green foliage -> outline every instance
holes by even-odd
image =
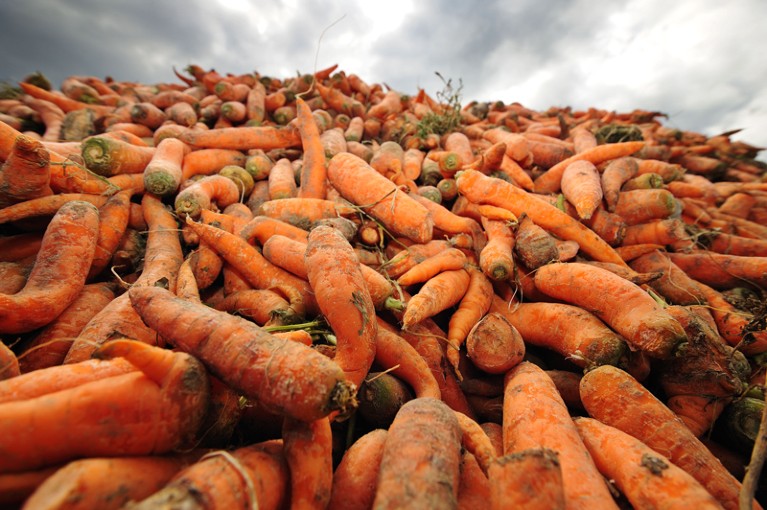
[[[457,87],[454,87],[452,79],[446,79],[438,72],[434,73],[443,81],[443,89],[436,93],[436,97],[439,103],[444,105],[444,111],[440,113],[430,113],[424,116],[419,122],[416,127],[416,133],[418,137],[424,138],[430,134],[435,133],[441,135],[451,132],[457,128],[460,123],[461,117],[461,93],[463,86],[462,82],[460,78]]]

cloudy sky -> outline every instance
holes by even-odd
[[[178,82],[172,71],[192,63],[224,73],[257,72],[282,78],[338,64],[340,70],[357,74],[370,83],[384,83],[406,94],[421,88],[434,95],[443,85],[435,73],[462,85],[462,100],[519,102],[530,108],[544,110],[551,106],[593,107],[622,112],[640,108],[667,113],[666,125],[711,135],[728,130],[743,129],[735,138],[767,148],[767,38],[764,34],[767,5],[766,0],[628,0],[484,0],[478,3],[459,0],[336,0],[186,0],[179,2],[135,0],[27,0],[1,3],[0,14],[0,80],[14,82],[37,70],[47,75],[56,87],[69,75],[92,75],[145,83]]]

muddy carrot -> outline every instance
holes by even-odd
[[[21,374],[19,363],[16,354],[4,343],[0,342],[0,381],[15,377]]]
[[[460,250],[455,248],[451,248],[424,259],[397,278],[397,283],[404,286],[408,286],[424,282],[443,271],[461,269],[467,262],[467,256]]]
[[[152,147],[143,147],[102,135],[88,138],[82,142],[81,154],[87,168],[100,175],[108,177],[124,173],[142,173],[152,158],[156,149]]]
[[[554,206],[546,203],[515,186],[498,179],[485,176],[479,172],[471,170],[465,170],[457,177],[459,191],[471,201],[478,203],[486,203],[508,209],[518,217],[524,212],[538,225],[547,230],[561,239],[577,241],[583,252],[595,259],[625,264],[618,254],[602,239],[589,229]]]
[[[664,456],[691,475],[707,489],[726,509],[737,509],[740,484],[702,442],[696,438],[678,417],[640,383],[621,369],[605,365],[588,372],[582,377],[580,389],[582,401],[590,417],[624,432],[638,439],[658,453]],[[754,508],[762,508],[755,501]]]
[[[747,282],[763,287],[767,284],[767,259],[761,257],[714,253],[709,251],[702,252],[680,253],[667,253],[668,258],[684,271],[690,277],[700,282],[718,289],[730,288]]]
[[[534,270],[546,264],[559,260],[559,252],[556,241],[553,236],[540,226],[535,223],[526,213],[523,212],[514,228],[514,254],[517,260],[521,261],[527,268]]]
[[[334,361],[302,344],[274,337],[250,321],[211,309],[203,305],[185,301],[158,287],[135,287],[128,291],[133,305],[144,320],[179,348],[195,354],[216,375],[226,383],[278,413],[303,420],[317,420],[334,411],[348,412],[355,406],[354,388],[345,381],[344,373]],[[169,309],[176,310],[175,319],[167,320],[166,314]],[[279,374],[273,373],[273,368],[280,366]]]
[[[504,508],[519,507],[544,510],[565,509],[567,505],[563,484],[563,475],[558,453],[552,449],[535,447],[498,457],[489,467],[490,498],[489,503],[492,510],[500,510]]]
[[[332,186],[346,199],[363,208],[363,210],[377,219],[396,235],[402,235],[421,243],[431,240],[433,225],[431,215],[425,207],[419,204],[406,194],[398,190],[395,184],[377,172],[364,161],[348,153],[340,153],[331,159],[328,166],[328,178]]]
[[[347,204],[333,200],[313,198],[306,198],[290,197],[270,200],[262,204],[257,215],[270,217],[290,224],[308,231],[314,223],[321,219],[334,218],[338,216],[350,216],[358,213],[357,209]]]
[[[503,315],[496,312],[490,312],[479,320],[468,333],[466,340],[466,347],[468,356],[473,365],[485,372],[492,374],[500,374],[504,373],[522,361],[525,353],[525,343],[519,332]]]
[[[617,508],[604,479],[597,469],[580,437],[567,409],[552,380],[542,369],[530,362],[523,362],[507,372],[504,378],[503,427],[504,455],[533,448],[548,448],[559,453],[565,497],[569,508]]]
[[[308,239],[308,231],[277,219],[262,215],[260,216],[255,216],[240,228],[238,234],[250,243],[256,241],[262,246],[274,235],[280,235],[290,239],[306,243]]]
[[[236,184],[229,178],[219,175],[206,176],[180,191],[175,197],[174,206],[176,214],[181,218],[188,217],[192,219],[198,219],[202,209],[210,209],[215,204],[221,209],[239,200],[240,194]]]
[[[628,157],[611,160],[605,167],[601,174],[601,184],[606,206],[608,211],[613,212],[618,199],[619,194],[624,183],[636,175],[638,171],[638,164],[636,159]]]
[[[188,152],[188,147],[182,142],[175,138],[166,138],[158,144],[154,155],[145,168],[143,174],[146,190],[159,196],[164,196],[173,194],[177,191],[182,179],[182,165],[184,157]]]
[[[358,438],[345,452],[334,472],[333,477],[331,496],[328,507],[340,510],[365,510],[372,507],[380,464],[387,435],[387,429],[374,429]]]
[[[669,357],[686,339],[686,335],[678,322],[674,319],[647,293],[640,287],[604,269],[575,262],[549,264],[538,269],[535,275],[535,284],[538,289],[550,296],[574,304],[592,312],[625,338],[628,343],[654,357],[663,358]],[[620,295],[621,299],[610,301],[603,300],[606,295]],[[611,302],[615,306],[608,306]]]
[[[333,441],[329,418],[323,418],[309,422],[285,417],[282,429],[283,449],[290,474],[290,495],[291,509],[324,509],[328,507],[332,489],[333,469],[332,446]]]
[[[562,174],[561,181],[561,190],[566,199],[575,207],[579,218],[586,220],[590,218],[594,211],[600,204],[603,197],[603,193],[600,179],[600,175],[593,163],[583,160],[571,162],[565,169]]]
[[[49,186],[50,178],[50,155],[40,142],[24,135],[20,135],[15,141],[11,152],[0,167],[0,207],[51,194],[53,193]]]
[[[381,509],[396,508],[455,508],[457,503],[460,457],[461,429],[453,411],[442,401],[430,398],[419,398],[403,405],[389,429],[383,451],[373,508]]]

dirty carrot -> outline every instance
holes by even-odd
[[[369,370],[375,355],[375,343],[377,328],[374,305],[361,271],[360,264],[349,242],[334,228],[320,225],[310,232],[305,254],[305,260],[308,280],[320,310],[338,338],[334,360],[344,371],[349,382],[358,388]]]
[[[202,178],[182,190],[175,196],[174,203],[175,212],[182,219],[186,217],[193,219],[199,218],[202,209],[211,209],[214,205],[222,209],[230,204],[238,202],[240,194],[236,184],[230,179],[221,175],[210,175]]]
[[[616,367],[605,365],[588,372],[582,377],[580,389],[582,401],[590,417],[633,436],[684,470],[699,482],[727,509],[737,509],[740,484],[711,452],[684,424],[672,411],[640,383],[627,373]],[[762,508],[755,501],[754,508]]]
[[[144,169],[143,176],[145,188],[149,192],[159,196],[167,196],[176,193],[181,183],[182,177],[182,164],[185,156],[189,151],[189,147],[176,138],[164,138],[156,147],[155,153]]]
[[[82,289],[94,254],[98,232],[98,210],[92,204],[81,201],[72,201],[61,206],[47,227],[34,265],[23,289],[12,295],[0,295],[0,333],[18,333],[31,331],[49,323],[74,301]]]
[[[718,289],[730,288],[748,283],[763,287],[767,285],[767,258],[755,256],[745,256],[716,253],[708,251],[685,253],[668,253],[667,256],[690,277],[700,282]]]
[[[668,189],[660,188],[640,189],[620,192],[613,212],[621,216],[628,225],[647,222],[651,220],[675,217],[681,213],[682,205]]]
[[[418,398],[405,403],[398,413],[389,429],[384,446],[373,507],[377,509],[432,508],[456,508],[460,459],[461,429],[454,412],[442,401],[431,398]]]
[[[298,124],[303,151],[303,163],[300,180],[300,187],[297,195],[302,198],[307,197],[325,199],[327,191],[327,175],[324,148],[320,140],[320,131],[309,107],[303,99],[298,96],[296,103]]]
[[[548,510],[563,509],[567,508],[563,482],[562,469],[558,453],[550,448],[535,447],[498,457],[489,467],[490,498],[489,502],[491,510],[501,510],[505,508],[524,508],[534,510]]]
[[[717,501],[695,478],[636,438],[618,429],[602,423],[596,419],[584,417],[576,417],[575,423],[579,433],[599,470],[604,476],[613,481],[621,492],[635,508],[688,508],[691,504],[698,508],[718,509],[722,507]]]
[[[196,175],[210,175],[216,173],[227,165],[233,165],[244,166],[248,156],[239,150],[216,148],[194,150],[185,155],[182,161],[182,183],[187,180]]]
[[[242,226],[237,233],[250,243],[256,241],[262,246],[274,235],[280,235],[288,238],[306,243],[308,239],[308,231],[295,226],[283,221],[259,214]]]
[[[387,435],[387,430],[379,428],[366,433],[357,439],[344,453],[333,474],[332,489],[328,508],[340,510],[366,510],[372,507],[380,464]]]
[[[473,202],[480,203],[486,203],[508,209],[518,217],[524,212],[538,225],[564,240],[572,240],[577,241],[582,251],[594,259],[625,264],[618,254],[602,239],[589,229],[566,213],[507,182],[489,177],[479,172],[472,170],[465,170],[458,176],[457,181],[460,193]]]
[[[638,164],[636,159],[628,157],[622,157],[610,161],[605,167],[601,174],[601,185],[607,210],[613,212],[615,208],[621,189],[625,183],[637,174],[638,170]]]
[[[90,281],[105,269],[125,232],[128,226],[130,215],[131,197],[134,193],[134,189],[127,189],[111,196],[104,205],[99,208],[100,220],[97,241],[91,266],[88,275]]]
[[[14,143],[11,152],[0,167],[0,208],[15,203],[52,194],[53,193],[49,186],[50,178],[50,155],[40,142],[25,135],[20,135]]]
[[[340,153],[331,159],[328,165],[328,178],[331,184],[344,198],[361,207],[364,211],[377,219],[396,235],[402,235],[420,243],[431,241],[433,226],[431,215],[426,208],[398,189],[393,182],[381,175],[363,160],[348,153]]]
[[[267,151],[274,149],[288,148],[301,145],[301,138],[298,130],[292,127],[256,126],[239,126],[218,128],[206,130],[189,130],[180,134],[179,139],[188,145],[198,148],[213,148],[245,151],[255,149],[260,149]]]
[[[523,265],[529,269],[534,270],[546,264],[559,260],[559,252],[555,238],[543,228],[535,223],[526,213],[523,213],[514,227],[514,255]]]
[[[354,207],[339,201],[315,198],[304,198],[292,197],[270,200],[262,204],[259,209],[258,215],[277,219],[308,231],[317,220],[353,215],[359,212]]]
[[[283,449],[290,474],[290,507],[295,510],[312,509],[318,510],[327,508],[331,496],[333,473],[333,462],[332,453],[333,441],[329,418],[322,418],[308,422],[286,417],[283,422],[282,431]]]
[[[458,269],[441,272],[425,282],[416,294],[408,300],[402,319],[403,329],[407,329],[412,325],[416,324],[430,317],[459,303],[465,294],[470,282],[471,277],[465,269]]]
[[[460,269],[464,267],[468,260],[464,252],[456,248],[451,248],[424,259],[397,278],[397,283],[403,286],[408,286],[424,282],[442,271]]]
[[[125,173],[142,173],[154,155],[156,148],[136,145],[117,139],[103,135],[98,135],[83,140],[81,148],[81,154],[87,168],[100,175],[108,177]]]
[[[349,412],[356,404],[354,397],[355,388],[346,382],[344,373],[334,361],[300,343],[275,337],[247,320],[194,303],[183,300],[158,287],[134,287],[128,291],[133,305],[144,320],[178,347],[199,357],[214,374],[244,395],[256,399],[262,404],[277,413],[308,421],[320,419],[334,411]],[[173,319],[167,320],[168,310],[174,310]],[[280,366],[278,373],[274,373],[273,368]]]
[[[285,158],[278,159],[271,169],[267,178],[269,195],[270,200],[290,198],[294,198],[298,196],[298,187],[295,180],[295,173],[289,160]]]
[[[618,333],[624,337],[628,343],[654,357],[663,358],[671,356],[680,345],[686,341],[686,334],[677,321],[666,312],[651,295],[635,284],[605,269],[575,262],[549,264],[539,268],[535,275],[535,285],[539,290],[552,297],[574,304],[592,312]],[[610,300],[603,299],[608,295],[621,297]]]
[[[466,348],[468,357],[474,366],[485,372],[492,374],[502,374],[521,362],[525,353],[525,343],[519,332],[502,314],[495,312],[490,312],[480,319],[469,331],[466,340]]]
[[[600,175],[593,163],[583,160],[571,162],[562,173],[560,186],[562,192],[565,197],[575,208],[580,219],[584,220],[588,220],[601,202],[603,197]]]

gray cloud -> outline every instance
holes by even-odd
[[[389,3],[245,0],[233,1],[190,0],[182,3],[135,0],[27,0],[0,5],[0,44],[6,49],[0,57],[0,80],[14,82],[39,69],[56,85],[69,75],[86,74],[147,83],[177,81],[171,69],[193,64],[235,74],[255,71],[280,77],[337,64],[345,71],[356,73],[369,82],[383,82],[405,93],[415,93],[420,86],[433,94],[444,86],[435,73],[463,84],[462,99],[517,101],[532,108],[545,109],[551,106],[593,107],[623,111],[639,108],[665,111],[672,126],[709,134],[742,127],[739,137],[756,145],[767,146],[767,66],[762,65],[767,43],[761,32],[761,20],[767,18],[767,2],[756,0],[723,3],[712,0],[670,3],[661,0],[614,2],[606,0],[507,1],[491,0],[477,4],[455,0],[393,1]]]

